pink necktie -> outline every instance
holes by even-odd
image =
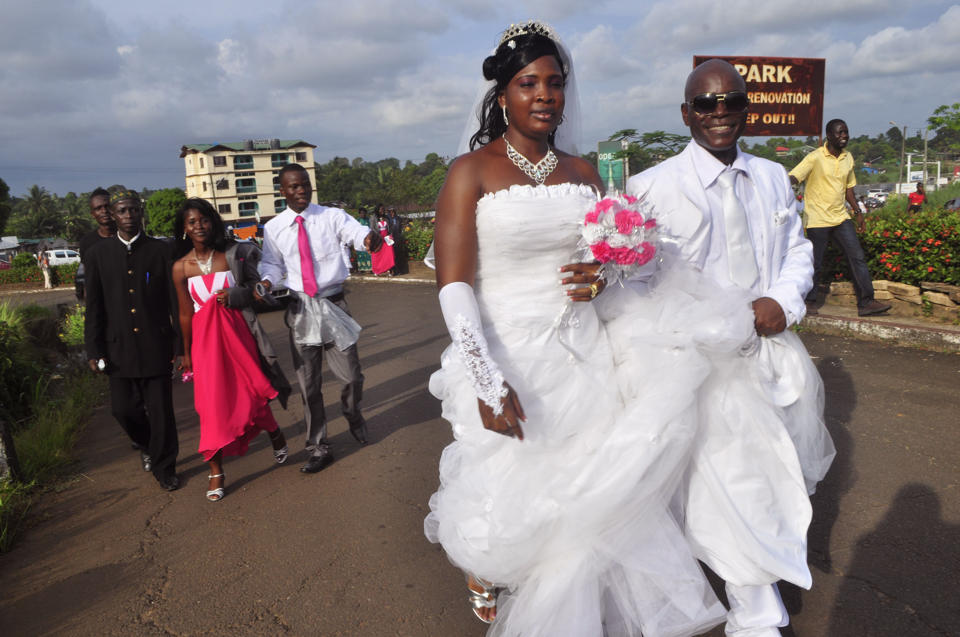
[[[298,245],[300,256],[301,273],[304,292],[312,298],[318,292],[309,242],[308,234],[304,226],[304,221],[303,216],[299,215],[295,218],[298,225]]]

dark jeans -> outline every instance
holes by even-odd
[[[813,287],[805,299],[809,302],[815,302],[817,298],[817,288],[821,278],[823,260],[827,245],[831,239],[839,247],[846,257],[852,273],[853,285],[857,299],[858,307],[863,307],[874,299],[874,291],[870,274],[866,263],[865,256],[858,238],[854,221],[847,219],[837,226],[827,227],[807,228],[806,235],[813,245],[813,258],[814,262]]]

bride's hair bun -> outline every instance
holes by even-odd
[[[496,55],[491,55],[484,59],[483,65],[482,67],[484,78],[489,81],[497,80],[499,67],[498,61]]]

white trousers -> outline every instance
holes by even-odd
[[[726,582],[726,591],[730,608],[725,629],[725,633],[734,637],[775,637],[781,634],[778,628],[789,624],[789,615],[784,606],[776,584],[738,586]]]

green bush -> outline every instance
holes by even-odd
[[[11,267],[17,269],[35,267],[39,270],[37,260],[34,255],[26,252],[22,252],[14,256],[11,262]]]
[[[6,270],[0,270],[0,284],[15,284],[30,283],[42,286],[44,281],[41,269],[32,260],[32,264],[28,266],[12,267]],[[52,285],[70,284],[74,283],[79,264],[69,264],[50,267]]]
[[[84,330],[85,306],[77,303],[72,309],[68,311],[61,321],[60,326],[59,338],[66,346],[79,346],[84,344]]]
[[[404,236],[410,260],[422,260],[433,240],[434,229],[433,224],[428,220],[415,220],[410,222],[404,232]]]
[[[30,327],[33,321],[31,313],[4,303],[0,303],[0,417],[13,427],[25,420],[32,414],[32,397],[43,384],[44,371],[40,361],[40,357],[33,346],[29,336]]]

